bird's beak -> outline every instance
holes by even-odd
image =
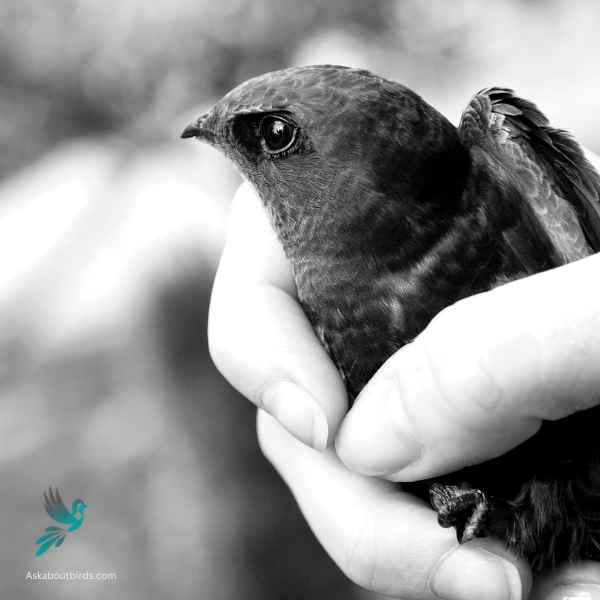
[[[181,134],[180,138],[189,138],[194,137],[202,140],[213,141],[215,134],[213,130],[208,125],[209,112],[208,114],[203,115],[187,126],[185,128]]]

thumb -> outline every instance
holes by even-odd
[[[508,284],[492,291],[463,300],[441,312],[418,338],[391,357],[369,382],[342,424],[336,442],[338,454],[348,467],[364,474],[384,476],[396,481],[411,481],[433,476],[486,460],[502,454],[534,434],[543,420],[559,419],[600,402],[598,391],[600,385],[600,306],[597,300],[600,296],[600,255],[595,255],[578,262]]]

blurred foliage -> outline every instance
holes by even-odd
[[[283,0],[275,3],[243,0],[156,2],[150,4],[141,0],[122,2],[98,2],[94,0],[55,0],[47,4],[36,0],[4,0],[0,5],[0,105],[9,117],[0,124],[0,175],[5,174],[35,157],[59,141],[77,135],[119,131],[141,121],[146,131],[165,129],[161,119],[169,118],[185,107],[210,101],[244,78],[286,65],[298,44],[312,29],[333,26],[379,33],[385,26],[391,5],[386,1],[337,0],[328,2]]]
[[[15,507],[0,525],[3,537],[17,540],[13,547],[0,550],[0,594],[18,598],[105,597],[111,588],[81,584],[27,585],[21,574],[31,568],[114,570],[119,574],[115,597],[229,598],[358,598],[361,594],[326,556],[310,532],[287,489],[258,451],[254,429],[255,411],[224,382],[210,362],[206,341],[206,315],[216,256],[222,241],[226,202],[237,180],[209,150],[186,146],[177,139],[186,111],[194,111],[248,76],[289,64],[301,43],[316,32],[338,27],[369,38],[384,32],[390,7],[384,2],[264,2],[236,1],[120,2],[7,0],[0,5],[0,105],[10,117],[0,123],[0,247],[12,263],[0,287],[0,426],[7,448],[0,457],[0,475],[10,484],[2,493],[3,505]],[[63,551],[50,553],[38,564],[32,558],[32,541],[45,519],[39,494],[50,484],[86,498],[91,507],[84,535],[68,540]]]
[[[442,0],[311,0],[301,1],[201,0],[159,1],[149,4],[140,0],[98,2],[94,0],[4,0],[0,5],[0,108],[11,117],[0,122],[0,177],[27,163],[58,142],[74,136],[133,130],[145,139],[165,139],[173,116],[186,108],[210,102],[238,82],[262,72],[286,66],[296,61],[337,58],[378,69],[434,96],[452,95],[452,87],[461,94],[460,104],[441,106],[458,110],[476,89],[465,87],[495,84],[511,85],[525,76],[537,85],[548,78],[548,69],[556,65],[558,81],[569,76],[557,70],[571,61],[580,81],[597,91],[598,79],[588,82],[592,69],[582,69],[581,61],[600,48],[594,32],[600,22],[600,7],[592,0],[569,4],[554,0],[507,0],[487,5],[485,11],[477,0],[459,0],[450,5]],[[494,73],[508,73],[509,81],[493,81]],[[528,62],[520,61],[522,51],[528,53]],[[578,41],[568,36],[577,29]]]

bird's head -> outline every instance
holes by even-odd
[[[182,137],[194,137],[207,142],[225,153],[257,191],[289,256],[306,253],[314,239],[325,249],[329,238],[339,251],[340,245],[373,245],[371,240],[360,238],[369,235],[385,240],[378,228],[394,227],[399,236],[410,234],[411,220],[426,213],[426,202],[447,202],[453,185],[448,174],[459,178],[466,167],[465,152],[452,125],[411,90],[366,71],[331,65],[292,68],[265,74],[247,81],[235,88],[183,131]],[[398,245],[398,238],[389,242]]]
[[[72,514],[77,515],[78,513],[82,515],[87,507],[87,505],[83,500],[79,499],[75,499],[72,503]]]

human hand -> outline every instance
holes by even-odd
[[[600,309],[598,305],[600,294],[600,254],[576,263],[509,284],[492,292],[468,298],[443,311],[416,340],[393,355],[369,382],[342,423],[336,441],[337,454],[351,470],[366,475],[377,475],[391,481],[402,482],[425,479],[500,455],[535,433],[543,419],[559,419],[577,411],[592,407],[600,402]],[[535,580],[532,599],[583,598],[600,598],[600,564],[589,562],[585,564],[564,566]]]
[[[600,376],[595,368],[599,355],[600,341],[599,314],[596,305],[599,257],[595,256],[574,265],[507,286],[507,290],[498,290],[472,300],[488,313],[468,314],[473,307],[466,301],[444,312],[427,335],[431,336],[420,349],[426,354],[426,374],[420,373],[413,383],[434,387],[438,396],[444,395],[445,410],[452,409],[453,400],[460,409],[444,426],[449,436],[459,433],[454,453],[444,456],[444,445],[435,447],[428,422],[425,447],[415,437],[412,458],[410,445],[401,450],[397,444],[390,456],[379,446],[373,454],[363,457],[360,451],[366,447],[362,418],[376,414],[368,408],[372,401],[361,399],[361,408],[352,412],[337,440],[337,448],[348,463],[365,461],[358,471],[394,471],[386,475],[390,480],[408,480],[436,472],[493,456],[514,445],[513,440],[526,437],[539,426],[540,418],[557,418],[599,403],[597,388]],[[563,566],[536,579],[531,599],[600,598],[600,564],[589,562],[583,564]],[[447,357],[448,344],[434,349],[441,354],[432,355],[429,350],[437,343],[435,339],[452,333],[444,330],[444,322],[458,333],[454,346]],[[401,374],[398,385],[411,379],[400,358],[394,358],[371,381],[377,385],[383,370],[389,368]],[[390,447],[390,423],[382,418],[383,431],[371,421],[379,436],[385,435],[380,445]],[[508,420],[502,434],[511,433],[510,437],[486,434],[483,430]],[[586,158],[600,171],[600,157],[586,151]],[[412,416],[417,420],[428,406],[423,402]],[[475,414],[479,410],[489,413],[479,419]],[[417,355],[421,352],[417,346],[409,349]],[[459,439],[467,436],[470,440],[463,445]],[[460,313],[453,324],[452,311]],[[466,433],[474,423],[476,432]],[[512,305],[502,305],[506,298]],[[446,441],[445,450],[453,443]],[[460,310],[465,320],[461,323]]]
[[[416,339],[391,356],[367,384],[342,424],[336,442],[337,454],[347,466],[357,472],[403,482],[429,478],[501,455],[534,434],[544,420],[555,420],[600,404],[600,276],[600,253],[580,261],[508,284],[492,291],[467,298],[442,311]]]
[[[411,385],[426,384],[415,394],[435,392],[439,382],[431,382],[431,367],[451,356],[459,370],[445,369],[456,392],[455,405],[421,403],[414,408],[425,412],[424,438],[418,440],[418,461],[407,460],[400,442],[411,438],[410,420],[388,421],[390,405],[364,400],[375,395],[363,394],[345,421],[337,441],[338,453],[356,470],[404,481],[424,477],[499,454],[533,434],[542,418],[557,418],[594,404],[595,376],[588,367],[598,358],[599,346],[596,339],[593,276],[587,282],[592,288],[577,288],[586,284],[584,273],[597,270],[597,256],[573,265],[512,284],[461,303],[441,314],[418,340],[392,357],[367,388],[394,372],[392,382],[408,380]],[[295,442],[264,414],[259,417],[259,436],[263,450],[289,484],[316,534],[336,561],[355,581],[382,593],[414,598],[442,597],[508,597],[507,583],[513,598],[527,597],[531,581],[528,568],[490,540],[478,540],[456,549],[454,538],[436,525],[433,512],[413,498],[380,481],[347,472],[331,451],[319,455]],[[257,199],[243,186],[234,201],[231,230],[215,286],[211,312],[210,341],[215,362],[238,389],[268,411],[301,440],[320,449],[333,438],[346,407],[342,383],[294,298],[294,286],[288,265]],[[600,591],[598,565],[590,563],[556,571],[536,580],[533,598],[592,597]],[[532,354],[551,358],[553,348],[563,351],[554,357],[563,369],[582,368],[571,380],[559,377],[562,386],[549,395],[543,370],[541,379],[531,381]],[[508,317],[504,324],[477,338],[479,326],[495,325],[486,318],[507,301],[511,307],[499,311]],[[443,339],[448,333],[462,335],[461,354],[455,345],[437,348],[436,335]],[[539,328],[547,334],[538,341],[543,352],[523,355],[531,347]],[[397,378],[395,366],[415,362],[409,376]],[[569,337],[568,350],[560,336],[571,327],[588,337]],[[538,314],[547,307],[561,307],[568,320],[562,324],[551,310]],[[555,364],[549,359],[542,363],[549,377],[556,375]],[[479,323],[473,316],[469,302],[480,303]],[[500,423],[507,425],[502,436],[489,435]],[[496,356],[502,359],[489,370],[488,361]],[[534,286],[523,291],[509,291],[522,285]],[[450,438],[455,441],[437,446],[434,442]],[[494,410],[477,402],[483,396]],[[483,355],[472,359],[483,342]],[[520,359],[507,362],[506,352]],[[564,398],[574,399],[574,404],[565,405]],[[582,311],[572,310],[573,301]],[[404,431],[389,424],[404,425]],[[507,439],[506,429],[515,433]],[[496,392],[491,402],[488,391]]]
[[[289,266],[258,199],[247,186],[242,186],[234,199],[227,242],[215,282],[211,304],[209,339],[212,356],[220,370],[239,391],[259,406],[258,432],[262,449],[290,486],[313,531],[340,568],[357,583],[376,592],[406,599],[517,599],[527,597],[531,583],[529,568],[492,539],[479,539],[459,547],[453,532],[438,526],[435,513],[425,504],[386,481],[353,473],[343,466],[331,447],[319,453],[304,444],[323,449],[331,443],[347,409],[345,390],[339,374],[316,337],[295,297],[295,288]],[[306,444],[298,442],[281,425]]]
[[[512,283],[491,292],[466,299],[443,311],[415,341],[392,356],[371,380],[342,424],[335,443],[338,455],[347,466],[358,473],[381,476],[391,481],[404,482],[432,477],[502,454],[535,433],[542,421],[558,419],[600,404],[600,311],[598,307],[600,258],[599,254],[573,264]],[[563,566],[538,578],[531,598],[600,598],[600,565],[590,561],[584,564]],[[600,159],[587,156],[599,168]]]

